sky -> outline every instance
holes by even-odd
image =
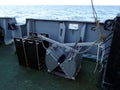
[[[91,0],[0,0],[0,5],[91,5]],[[93,0],[95,6],[96,5],[120,5],[120,0]]]

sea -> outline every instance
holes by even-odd
[[[41,19],[58,20],[66,20],[83,21],[87,21],[94,22],[93,12],[92,7],[91,5],[83,6],[85,5],[21,5],[15,6],[17,5],[10,5],[12,6],[6,5],[7,6],[2,5],[1,7],[0,5],[0,17],[12,17],[17,19],[15,20],[19,23],[25,23],[27,18]],[[98,20],[101,22],[105,22],[105,20],[110,19],[114,19],[119,12],[120,14],[120,6],[94,6],[98,17]]]

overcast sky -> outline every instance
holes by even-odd
[[[90,5],[91,4],[91,0],[0,0],[0,5]],[[120,5],[120,0],[93,0],[94,4],[97,5]]]

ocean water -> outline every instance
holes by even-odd
[[[93,14],[91,6],[87,6],[71,5],[40,5],[38,6],[0,6],[0,17],[15,17],[18,23],[25,23],[26,19],[27,18],[44,19],[55,20],[53,19],[58,20],[68,20],[85,21],[92,21],[92,22],[94,21]],[[111,19],[115,18],[115,17],[119,12],[120,14],[120,6],[95,6],[96,11],[98,16],[98,20],[99,18],[100,22],[104,22],[107,19]]]

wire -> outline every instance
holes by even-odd
[[[94,43],[94,44],[93,44],[86,49],[86,50],[79,52],[79,54],[82,54],[88,51],[93,47],[98,40],[95,40]]]
[[[42,38],[41,36],[39,40],[41,41],[43,47],[47,52],[47,47],[45,46],[43,41]],[[41,35],[41,34],[40,33],[40,35]]]

